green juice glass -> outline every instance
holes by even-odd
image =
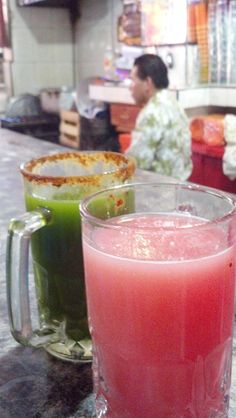
[[[92,358],[90,333],[88,328],[84,278],[84,271],[81,241],[81,224],[79,206],[80,201],[87,196],[99,190],[116,185],[131,182],[135,169],[134,160],[119,153],[107,152],[66,152],[43,157],[31,161],[21,165],[20,170],[24,181],[25,201],[27,212],[16,219],[11,220],[8,231],[7,252],[7,291],[9,316],[12,335],[20,344],[46,348],[49,353],[58,358],[74,362],[89,362]],[[29,260],[29,246],[31,245],[34,285],[30,285]],[[35,288],[36,313],[31,308]],[[101,216],[100,207],[95,208]],[[32,325],[33,321],[37,323],[36,327]],[[104,208],[104,201],[100,206]]]

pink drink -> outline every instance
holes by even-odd
[[[108,229],[93,230],[92,245],[84,239],[84,254],[89,315],[94,347],[94,369],[95,391],[98,398],[103,397],[108,401],[109,407],[106,416],[110,418],[226,418],[230,383],[232,336],[234,300],[235,256],[233,247],[227,248],[226,233],[219,227],[212,225],[206,230],[204,220],[195,218],[172,215],[136,215],[131,218],[125,217],[111,219],[121,225],[138,226],[139,233],[136,228]],[[200,225],[194,232],[184,228],[180,231],[171,231],[174,225],[191,225],[196,223]],[[169,226],[169,230],[160,230],[161,225]],[[139,226],[145,226],[142,235]],[[155,230],[158,224],[159,230]]]

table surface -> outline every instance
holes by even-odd
[[[2,202],[0,221],[0,418],[93,418],[93,407],[92,384],[91,365],[75,365],[55,359],[48,354],[42,349],[36,349],[21,346],[12,338],[9,328],[6,301],[5,270],[5,255],[7,226],[11,218],[23,213],[24,209],[23,192],[23,186],[19,171],[19,164],[32,158],[70,149],[64,147],[16,133],[5,129],[0,129],[0,202]],[[234,349],[230,409],[229,418],[236,418],[236,340],[234,340]],[[164,180],[163,176],[147,172],[137,171],[136,180],[141,181],[157,181]]]

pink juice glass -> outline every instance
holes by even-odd
[[[93,373],[96,415],[101,418],[227,418],[229,403],[231,376],[235,275],[235,249],[236,205],[234,199],[219,191],[195,185],[181,184],[146,184],[120,186],[97,193],[83,200],[80,207],[82,218],[82,234],[89,322],[93,345]]]

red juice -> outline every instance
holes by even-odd
[[[109,405],[106,417],[112,418],[222,418],[227,416],[230,382],[234,300],[235,266],[235,249],[228,246],[226,234],[219,226],[208,226],[202,219],[172,215],[152,215],[121,217],[111,221],[125,227],[121,229],[94,229],[92,239],[84,238],[84,259],[89,318],[94,347],[94,372],[95,390],[97,398],[105,398]],[[190,232],[187,226],[199,223],[199,227]],[[173,228],[176,224],[186,226],[179,231]],[[132,226],[139,226],[139,233],[135,230]],[[140,226],[144,227],[140,234]]]

